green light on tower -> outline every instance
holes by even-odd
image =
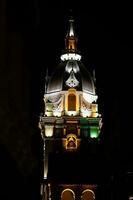
[[[99,134],[99,128],[95,126],[91,126],[90,129],[90,137],[93,138],[97,138]]]

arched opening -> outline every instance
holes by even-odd
[[[94,200],[95,198],[95,194],[92,190],[88,189],[84,190],[82,193],[81,200]]]
[[[74,191],[68,188],[64,190],[63,190],[61,194],[61,200],[75,200],[75,193],[73,192]]]
[[[75,134],[68,134],[67,136],[66,145],[66,149],[71,150],[77,149],[77,139]]]
[[[68,97],[68,111],[76,111],[76,96],[73,94],[69,94]]]
[[[75,40],[70,40],[69,38],[69,47],[70,51],[71,49],[75,49]]]

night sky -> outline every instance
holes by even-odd
[[[44,80],[47,67],[50,74],[60,61],[60,56],[65,44],[64,40],[67,28],[71,8],[75,22],[75,26],[78,37],[79,50],[81,51],[82,61],[86,67],[91,73],[95,68],[96,76],[96,91],[98,95],[99,112],[103,115],[103,125],[101,137],[101,141],[104,151],[108,158],[118,170],[130,170],[133,168],[132,161],[132,99],[132,72],[133,61],[132,57],[133,49],[133,33],[132,29],[133,21],[133,15],[131,3],[105,3],[89,3],[74,5],[56,3],[55,5],[51,3],[47,3],[41,0],[28,1],[5,1],[3,0],[1,4],[1,19],[0,24],[1,28],[0,37],[1,48],[0,53],[1,58],[0,61],[0,84],[1,91],[0,104],[0,124],[1,164],[1,174],[3,187],[1,196],[5,195],[8,180],[10,187],[9,192],[13,197],[17,199],[16,186],[19,194],[23,192],[22,199],[31,195],[34,187],[34,198],[38,196],[39,186],[39,182],[41,175],[41,153],[42,141],[37,126],[40,112],[42,112],[43,106]],[[0,199],[10,198],[7,193],[5,198]],[[11,184],[14,178],[15,183]]]

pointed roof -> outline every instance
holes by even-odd
[[[67,37],[76,37],[76,34],[74,24],[74,20],[72,16],[71,16],[69,20],[69,24],[68,29],[66,36]]]
[[[74,53],[78,52],[77,49],[77,41],[78,41],[75,30],[74,24],[74,20],[72,16],[71,16],[69,20],[68,28],[65,40],[65,51],[68,53]]]

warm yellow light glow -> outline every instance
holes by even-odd
[[[66,149],[77,149],[77,138],[75,134],[69,134],[67,135],[66,144]]]
[[[66,114],[70,116],[75,116],[79,114],[79,99],[77,94],[76,89],[69,89],[66,95],[66,99],[65,108]],[[69,103],[68,98],[69,100],[69,95],[75,95],[76,99],[76,110],[68,110],[68,105]]]
[[[93,112],[98,112],[98,105],[96,104],[91,104],[92,113]]]
[[[94,112],[93,114],[92,112],[92,117],[96,118],[97,116],[98,118],[99,114]]]
[[[67,120],[66,123],[68,123],[71,124],[69,123],[74,124],[78,124],[78,120]]]
[[[53,135],[53,130],[54,126],[52,125],[45,125],[45,136],[48,137],[52,137]]]
[[[65,127],[63,132],[65,137],[66,133],[66,128]]]
[[[74,191],[68,188],[67,188],[63,190],[61,194],[61,200],[64,199],[62,200],[67,200],[69,196],[69,199],[73,199],[74,200],[75,199],[75,195]]]
[[[95,198],[95,194],[92,190],[88,189],[87,189],[83,191],[82,194],[81,199],[83,200],[87,200],[89,199],[92,200],[90,199],[94,200]]]
[[[78,136],[80,136],[80,127],[78,127]]]
[[[68,48],[71,49],[75,49],[75,40],[71,39],[69,39],[69,44]]]

